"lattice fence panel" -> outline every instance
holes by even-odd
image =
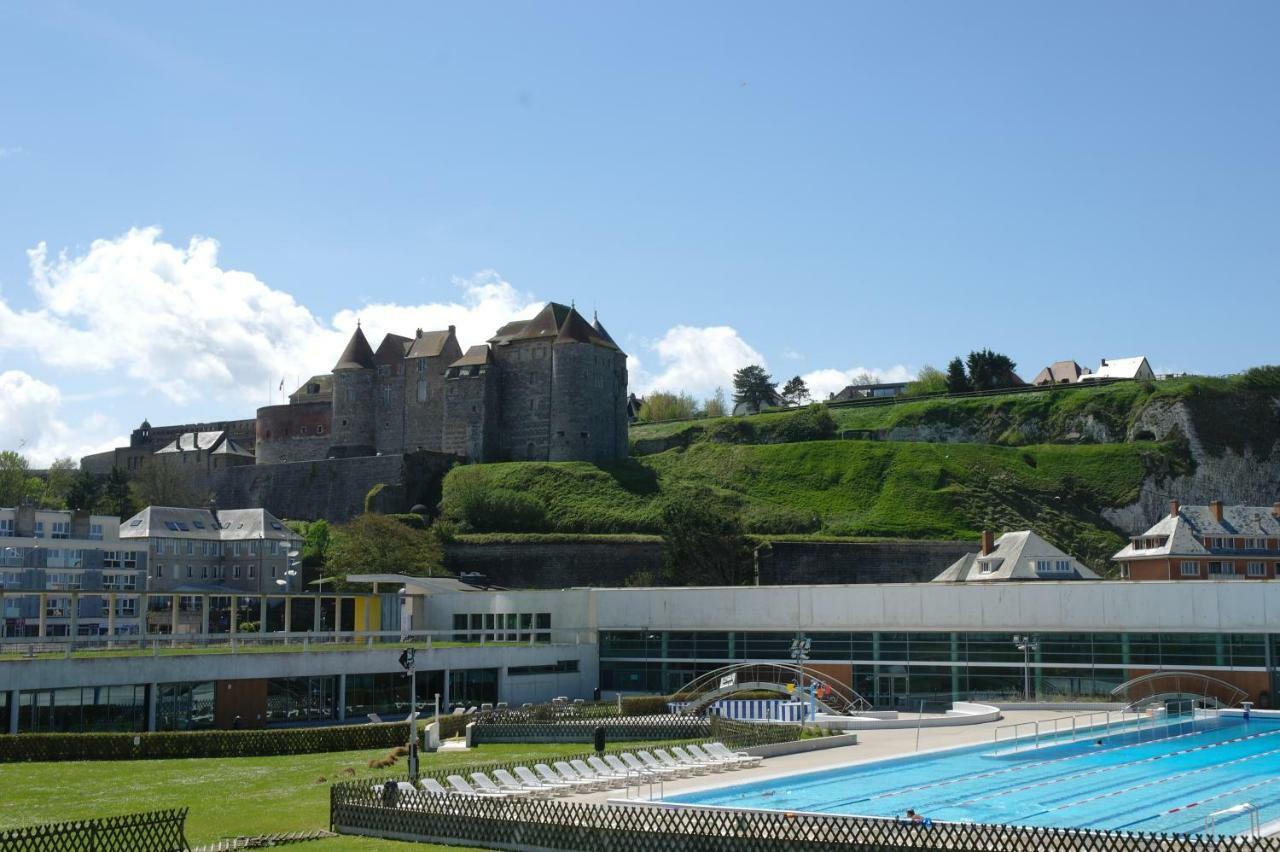
[[[673,849],[713,852],[810,852],[833,848],[870,852],[1229,852],[1280,852],[1280,838],[1260,838],[1128,833],[974,824],[938,823],[928,826],[887,819],[688,808],[673,809],[640,805],[608,805],[542,800],[464,798],[417,793],[401,795],[387,803],[365,783],[336,785],[331,794],[331,819],[336,832],[517,850],[607,850],[611,852],[669,852]]]
[[[128,852],[186,852],[189,848],[185,838],[184,826],[187,813],[185,809],[149,812],[90,820],[45,824],[0,831],[0,852]]]

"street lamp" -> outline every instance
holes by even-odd
[[[1031,654],[1038,651],[1040,647],[1038,639],[1031,635],[1014,635],[1013,640],[1015,647],[1024,652],[1024,700],[1028,702],[1032,701],[1031,694]]]
[[[804,662],[809,659],[812,645],[812,639],[801,634],[797,634],[791,644],[790,656],[799,664],[799,688],[804,691]],[[809,714],[811,719],[816,719],[816,711],[814,689],[809,689]]]

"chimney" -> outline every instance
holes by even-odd
[[[1276,519],[1280,520],[1280,501],[1278,501],[1273,504],[1272,514]]]
[[[1223,504],[1221,500],[1215,500],[1211,502],[1209,507],[1211,514],[1215,521],[1221,523],[1223,519]]]
[[[415,335],[415,339],[421,337],[423,333],[423,331],[420,327],[416,329]]]
[[[448,326],[448,332],[451,334],[455,334],[456,330],[456,326],[452,324]]]
[[[1169,516],[1176,519],[1179,515],[1180,505],[1178,500],[1174,499],[1170,501],[1169,508]]]
[[[211,495],[209,499],[208,508],[213,520],[215,529],[218,529],[219,520],[218,517],[216,496]]]
[[[985,556],[990,554],[994,548],[994,536],[992,532],[988,530],[983,530],[981,534],[981,546],[980,555]]]

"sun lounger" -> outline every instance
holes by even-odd
[[[649,751],[641,750],[636,753],[641,761],[651,769],[668,771],[672,777],[686,777],[695,773],[693,768],[665,764],[657,759]]]
[[[580,776],[605,783],[607,786],[615,788],[625,786],[626,782],[625,778],[614,775],[611,771],[605,774],[598,773],[594,768],[581,759],[570,760],[570,764],[573,768]]]
[[[419,780],[419,784],[424,792],[431,795],[449,795],[450,791],[433,778],[426,777]]]
[[[572,786],[563,782],[549,782],[539,778],[527,766],[517,766],[513,771],[516,777],[523,786],[536,791],[542,790],[549,795],[562,796],[569,795],[572,791]],[[494,772],[495,778],[501,770]]]
[[[506,797],[507,794],[503,793],[499,790],[490,791],[484,790],[478,790],[474,788],[460,775],[448,775],[446,780],[457,794],[467,796],[483,796],[489,798],[497,798]]]
[[[668,766],[682,769],[693,774],[706,774],[711,771],[711,768],[702,764],[691,763],[686,760],[678,760],[664,749],[654,749],[653,753],[663,764]]]
[[[517,785],[514,789],[501,787],[494,782],[484,772],[472,772],[471,777],[477,789],[490,794],[502,794],[516,796],[532,796],[532,791],[524,789]]]
[[[735,758],[740,765],[746,767],[752,767],[757,766],[762,762],[762,757],[758,755],[752,755],[745,752],[736,752],[732,751],[722,743],[716,742],[707,744],[706,749],[709,753],[722,755]]]
[[[590,782],[596,790],[606,790],[613,786],[613,780],[595,777],[594,773],[584,774],[565,761],[557,761],[553,763],[557,772],[569,780],[575,779]]]
[[[576,777],[571,778],[558,773],[545,763],[539,763],[534,766],[535,773],[545,782],[549,784],[564,784],[573,790],[582,791],[604,789],[598,783],[590,780]]]
[[[504,791],[518,795],[525,794],[540,798],[549,798],[553,793],[552,788],[539,783],[532,787],[513,776],[506,769],[497,769],[492,771],[493,776],[500,788]]]
[[[726,770],[726,766],[720,761],[714,761],[708,758],[700,759],[691,755],[679,746],[672,746],[671,751],[677,759],[686,763],[708,767],[712,772],[721,773]]]
[[[586,759],[588,764],[599,776],[620,778],[625,782],[630,773],[624,767],[620,771],[607,763],[598,756],[592,756]]]
[[[710,752],[701,748],[695,744],[689,744],[684,748],[694,759],[702,759],[715,762],[729,770],[736,770],[740,768],[739,762],[732,756],[728,757]]]
[[[623,762],[618,755],[607,755],[602,758],[607,766],[615,772],[629,778],[634,778],[649,777],[652,773],[642,767],[638,768],[633,768],[628,764]]]
[[[632,771],[646,777],[658,777],[667,778],[674,777],[676,773],[673,769],[659,766],[649,766],[643,763],[636,755],[629,752],[625,752],[619,755],[621,762]]]

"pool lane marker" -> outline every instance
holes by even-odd
[[[1165,816],[1187,810],[1224,798],[1237,795],[1246,791],[1267,785],[1276,783],[1280,779],[1274,778],[1269,778],[1239,787],[1199,800],[1172,808],[1157,816]]]
[[[1106,748],[1101,751],[1086,750],[1076,754],[998,769],[976,774],[970,774],[900,789],[868,797],[869,801],[946,786],[974,780],[984,779],[1080,759],[1092,754],[1110,753],[1132,748],[1151,745],[1156,742],[1167,742],[1200,735],[1210,732],[1205,729],[1142,742],[1132,743]],[[1105,769],[1128,765],[1134,765],[1145,761],[1137,761],[1104,768]],[[1229,743],[1237,740],[1227,740],[1212,745]]]
[[[1008,788],[970,799],[955,803],[955,806],[969,805],[993,798],[1049,786],[1115,770],[1130,768],[1169,758],[1242,742],[1258,738],[1280,734],[1280,729],[1182,749],[1132,761],[1109,765],[1078,773],[1053,777],[1020,787]],[[1280,748],[1269,752],[1262,752],[1225,763],[1192,771],[1198,772],[1208,768],[1227,766],[1253,757],[1280,752]],[[1180,773],[1159,780],[1164,781],[1183,776]],[[1124,788],[1119,792],[1148,786],[1144,784],[1137,787]],[[1083,801],[1093,801],[1095,797]],[[1061,809],[1056,807],[1049,810]],[[1121,746],[1127,748],[1132,746]]]

